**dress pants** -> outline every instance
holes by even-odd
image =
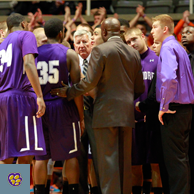
[[[176,114],[164,114],[163,117],[164,125],[161,125],[161,137],[165,164],[168,174],[169,182],[170,194],[189,194],[190,186],[190,170],[188,154],[189,144],[189,134],[191,126],[192,112],[191,105],[187,105],[175,104],[171,103],[169,107],[170,110],[176,110]]]
[[[158,152],[157,153],[158,160],[160,171],[161,178],[162,182],[163,192],[165,194],[170,194],[169,183],[169,179],[168,174],[164,160],[163,149],[162,150],[161,134],[161,129],[157,129],[157,133],[156,137],[158,142],[157,149]]]
[[[131,161],[131,157],[132,135],[132,127],[110,127],[108,128],[94,128],[95,140],[96,140],[97,160],[98,173],[99,173],[100,186],[102,194],[131,194],[132,188],[132,182]]]
[[[92,128],[92,110],[90,109],[88,109],[84,111],[85,130],[81,138],[81,153],[79,157],[78,155],[79,167],[80,171],[79,188],[79,194],[88,194],[88,142],[90,142],[92,153],[92,155],[96,177],[98,183],[99,185],[99,181],[97,169],[96,152],[96,145],[94,136],[94,132]],[[101,193],[99,190],[99,194]]]
[[[190,194],[194,194],[194,105],[192,105],[192,117],[191,130],[189,136],[189,156],[190,170],[191,174],[190,187]]]

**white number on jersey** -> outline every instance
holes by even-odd
[[[56,68],[54,67],[59,66],[59,61],[57,60],[53,60],[48,62],[50,63],[48,64],[44,61],[39,61],[37,64],[37,69],[40,70],[40,76],[42,77],[39,77],[40,85],[44,85],[48,82],[52,84],[54,84],[58,83],[59,79],[59,70]]]
[[[0,72],[3,72],[3,66],[6,62],[7,63],[7,67],[10,67],[11,66],[12,58],[12,43],[8,45],[7,50],[6,52],[4,49],[0,51]]]

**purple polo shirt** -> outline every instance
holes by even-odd
[[[194,80],[191,67],[189,58],[186,52],[182,46],[177,41],[174,36],[169,36],[163,41],[158,62],[157,70],[156,93],[156,98],[159,103],[160,101],[160,111],[168,111],[169,107],[169,103],[173,103],[186,104],[194,103]]]

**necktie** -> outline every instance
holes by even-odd
[[[86,110],[90,108],[90,104],[91,100],[89,99],[92,98],[88,96],[84,96],[84,109]],[[83,64],[83,75],[86,76],[88,67],[88,63],[87,59],[84,59]]]
[[[86,76],[88,67],[88,63],[87,59],[84,59],[83,64],[83,75]]]

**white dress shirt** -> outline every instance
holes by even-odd
[[[84,59],[79,55],[78,54],[79,59],[79,63],[82,74],[83,72],[83,63]],[[91,56],[91,52],[88,57],[86,59],[89,64],[89,62]]]

